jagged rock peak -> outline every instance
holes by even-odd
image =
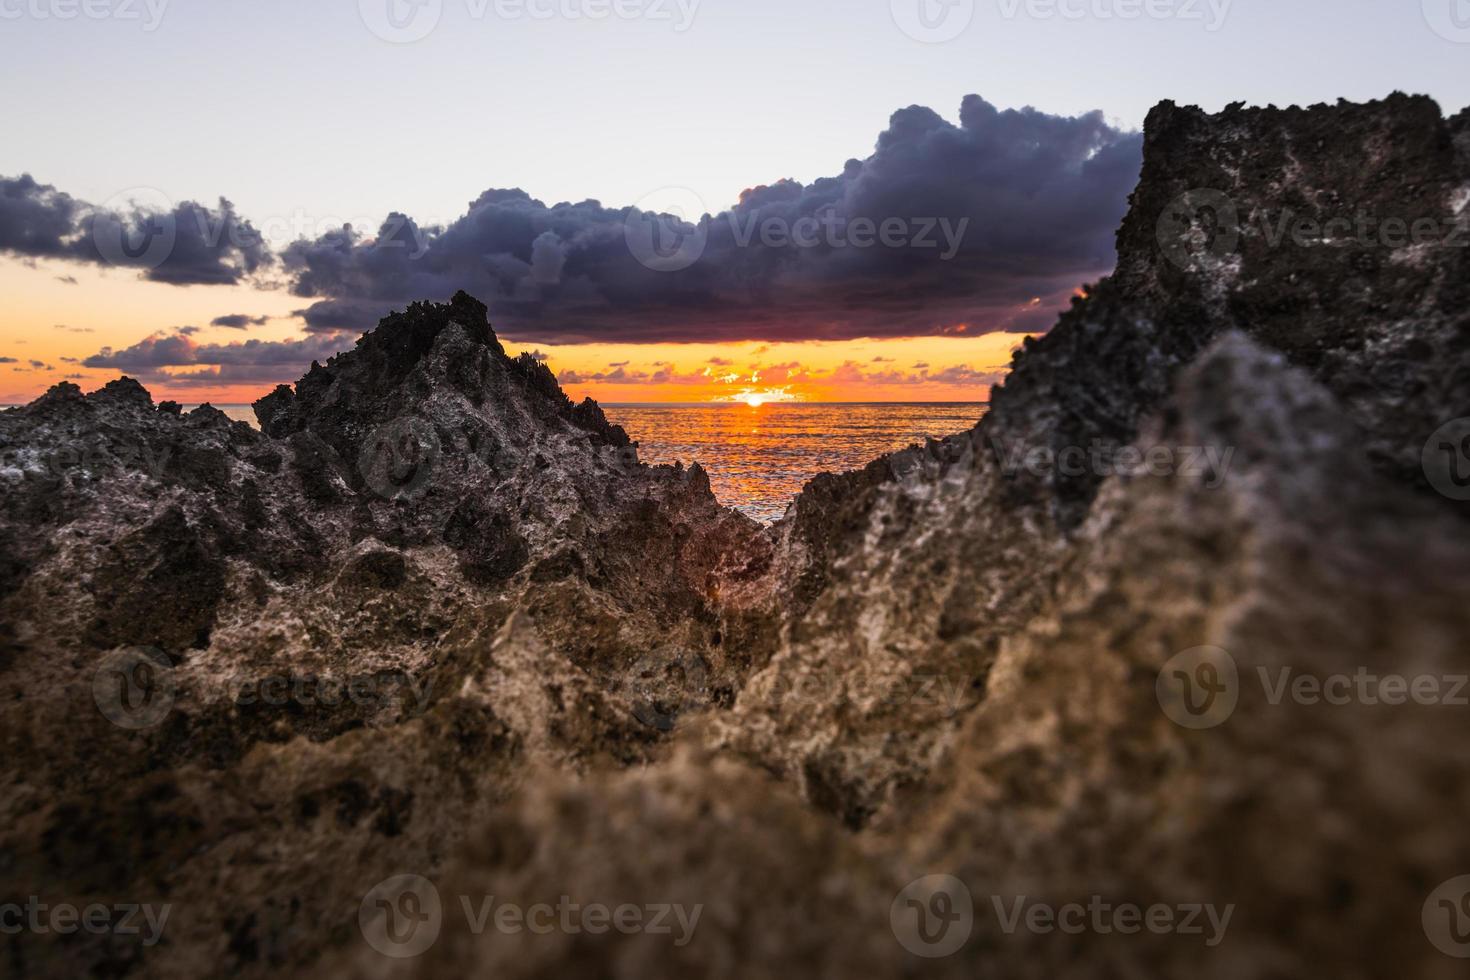
[[[253,404],[263,432],[278,438],[311,428],[332,442],[330,432],[356,429],[364,424],[389,420],[435,393],[455,391],[478,409],[518,396],[535,416],[561,419],[591,433],[595,442],[617,446],[630,444],[625,431],[609,422],[596,402],[588,399],[575,406],[560,388],[551,369],[527,353],[511,359],[490,326],[486,305],[461,290],[447,303],[418,302],[388,316],[359,339],[354,349],[331,358],[325,366],[315,362],[294,388],[283,385]]]

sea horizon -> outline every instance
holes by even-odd
[[[781,518],[794,498],[814,476],[855,470],[888,453],[964,431],[973,426],[988,409],[989,401],[970,401],[799,401],[769,402],[756,406],[741,402],[600,402],[609,420],[623,428],[638,447],[639,460],[649,464],[699,464],[707,474],[718,501],[766,524]],[[209,404],[232,419],[259,428],[250,403],[183,403],[184,412]]]

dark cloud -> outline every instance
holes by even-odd
[[[490,304],[498,329],[514,337],[548,342],[830,339],[1044,329],[1078,284],[1112,268],[1114,236],[1141,161],[1141,136],[1110,128],[1100,112],[1065,118],[1028,109],[1001,111],[974,95],[962,104],[958,126],[917,105],[895,113],[871,157],[849,161],[840,174],[804,184],[788,180],[746,191],[735,207],[683,232],[705,238],[699,261],[677,271],[657,271],[638,262],[624,232],[630,209],[605,207],[597,201],[545,205],[519,190],[487,190],[448,228],[422,228],[408,216],[393,213],[373,237],[347,227],[313,242],[296,242],[282,256],[297,295],[316,300],[301,312],[310,329],[365,329],[390,309],[420,298],[444,299],[464,287]]]
[[[153,205],[122,202],[116,207],[102,207],[82,201],[24,174],[16,178],[0,178],[0,250],[26,259],[49,258],[139,269],[148,280],[179,285],[202,284],[235,284],[270,266],[275,259],[266,243],[249,222],[239,218],[230,202],[222,197],[214,209],[193,202],[167,203],[158,194]]]
[[[251,326],[258,326],[266,324],[271,319],[267,316],[252,317],[242,314],[231,314],[217,317],[211,321],[211,326],[222,327],[234,329],[245,329]]]
[[[178,385],[271,384],[292,380],[302,375],[313,361],[322,361],[352,346],[353,337],[319,335],[297,340],[275,341],[252,340],[227,344],[198,344],[187,335],[159,333],[123,350],[104,349],[81,362],[84,367],[121,370],[134,375],[146,383],[165,383]],[[162,369],[184,367],[194,370],[170,373]]]
[[[28,257],[68,257],[83,210],[81,203],[50,186],[39,184],[28,173],[12,179],[0,178],[0,250]]]
[[[73,276],[68,275],[66,276],[59,276],[53,277],[58,281],[70,285],[79,285],[78,280]]]
[[[94,333],[93,328],[85,327],[74,327],[63,324],[55,324],[54,329],[75,333]]]
[[[138,370],[169,365],[198,364],[197,355],[198,346],[186,337],[175,334],[160,334],[149,337],[130,347],[120,351],[105,346],[99,353],[83,359],[83,366],[91,368],[115,368],[125,370]]]
[[[14,364],[18,363],[17,358],[10,357],[0,356],[0,364]]]

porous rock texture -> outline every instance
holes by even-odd
[[[87,396],[68,385],[0,418],[1,877],[5,895],[173,905],[162,941],[151,948],[118,936],[7,935],[6,966],[30,975],[653,976],[1453,976],[1461,966],[1432,941],[1435,888],[1469,870],[1470,707],[1351,697],[1343,705],[1275,694],[1281,677],[1437,677],[1444,695],[1470,667],[1470,523],[1425,458],[1431,435],[1470,404],[1470,114],[1445,120],[1430,100],[1397,95],[1376,104],[1205,112],[1163,104],[1148,116],[1143,174],[1119,236],[1119,266],[1022,352],[975,429],[813,481],[771,530],[718,506],[700,468],[650,467],[593,403],[572,406],[537,362],[507,358],[471,297],[396,313],[346,353],[258,403],[259,432],[206,408],[182,416],[125,379]],[[687,944],[654,932],[473,928],[486,896],[499,902],[701,907]],[[1231,907],[1224,933],[1007,928],[1014,907],[1107,904]],[[440,902],[434,942],[399,960],[372,943],[375,886],[409,873],[432,882]],[[936,873],[957,878],[974,904],[966,940],[940,958],[914,943],[905,885]],[[1172,681],[1201,647],[1226,671],[1231,707],[1192,728]],[[1321,231],[1333,218],[1436,222],[1438,239]],[[357,697],[321,696],[356,679]]]

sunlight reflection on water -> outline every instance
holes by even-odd
[[[765,522],[780,519],[793,496],[816,474],[857,469],[881,455],[933,437],[941,437],[969,429],[986,411],[985,403],[885,403],[855,404],[775,403],[752,407],[742,404],[645,405],[613,404],[603,406],[610,420],[623,426],[640,445],[639,458],[646,463],[699,462],[709,472],[712,488],[719,500]]]

